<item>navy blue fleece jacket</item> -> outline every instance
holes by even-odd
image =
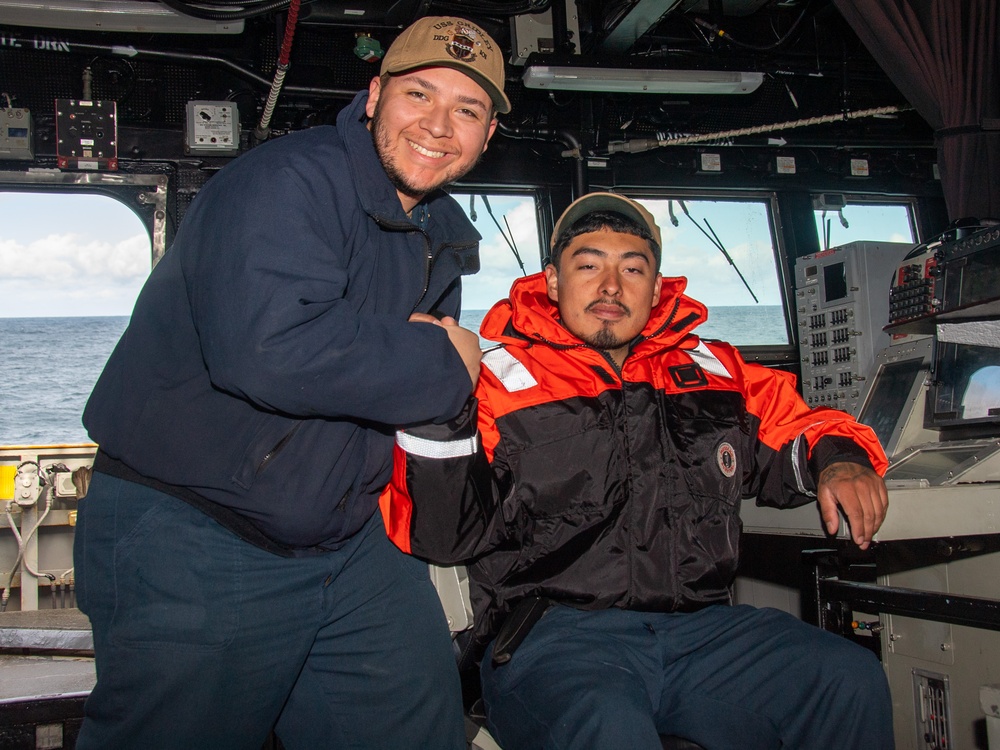
[[[376,154],[364,120],[365,91],[339,115],[336,127],[322,126],[288,135],[246,153],[215,175],[193,201],[171,246],[154,269],[138,299],[128,328],[114,351],[87,404],[83,422],[102,453],[125,471],[163,484],[180,495],[249,525],[294,555],[330,547],[356,532],[374,511],[391,472],[393,437],[396,426],[446,420],[458,414],[472,390],[467,370],[441,327],[406,322],[412,311],[459,314],[460,275],[478,271],[478,234],[454,200],[440,191],[423,201],[430,216],[423,231],[406,216]]]

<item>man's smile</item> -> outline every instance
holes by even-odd
[[[445,156],[447,152],[439,151],[434,151],[426,148],[412,141],[406,141],[413,150],[422,155],[433,158],[441,158]]]

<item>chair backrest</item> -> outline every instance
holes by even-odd
[[[442,567],[443,566],[429,565],[431,580],[437,591],[451,632],[455,633],[463,631],[471,627],[473,623],[473,615],[470,596],[467,569],[462,565]]]

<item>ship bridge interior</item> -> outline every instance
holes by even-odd
[[[880,657],[893,693],[894,727],[899,750],[1000,750],[1000,259],[1000,12],[994,0],[251,0],[0,0],[0,195],[101,195],[129,209],[148,236],[147,272],[165,255],[196,193],[223,167],[262,143],[330,123],[377,74],[383,53],[406,26],[424,16],[458,15],[480,24],[502,47],[511,112],[499,116],[496,134],[478,165],[450,189],[484,235],[481,276],[495,302],[518,275],[540,271],[554,220],[573,199],[592,191],[615,191],[642,201],[670,233],[663,273],[690,274],[693,297],[705,297],[720,327],[711,333],[737,344],[746,359],[795,374],[807,404],[840,407],[874,429],[887,453],[891,512],[870,551],[857,551],[846,534],[826,535],[814,506],[779,512],[744,501],[741,571],[733,590],[734,601],[782,609],[861,644]],[[84,440],[25,440],[15,433],[19,404],[0,402],[0,587],[0,747],[72,748],[94,674],[89,623],[75,606],[72,552],[76,516],[97,446]],[[449,625],[457,635],[471,626],[467,576],[459,566],[434,570]],[[768,308],[770,327],[746,328],[752,308]],[[487,734],[478,734],[469,747],[496,750]],[[694,278],[697,267],[722,268],[705,282]],[[0,201],[0,258],[5,256],[4,218]]]

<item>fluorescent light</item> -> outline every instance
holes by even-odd
[[[763,73],[749,72],[611,68],[573,66],[556,66],[533,64],[525,67],[522,80],[526,87],[536,89],[665,94],[744,94],[754,92],[763,81]]]
[[[42,28],[151,33],[180,33],[235,34],[243,33],[244,20],[222,21],[206,20],[180,14],[160,3],[127,0],[0,0],[4,24]],[[32,40],[16,40],[28,45]]]

